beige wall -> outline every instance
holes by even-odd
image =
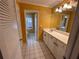
[[[61,15],[63,14],[55,13],[56,12],[52,13],[51,25],[51,28],[58,28],[60,24],[62,16]]]

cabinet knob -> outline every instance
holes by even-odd
[[[43,35],[46,36],[46,34]]]
[[[22,39],[19,39],[19,41],[22,41]]]
[[[54,44],[54,45],[58,47],[58,45],[55,41]]]

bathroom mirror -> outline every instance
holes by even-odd
[[[66,32],[67,30],[68,23],[69,17],[69,15],[65,14],[63,16],[62,14],[62,19],[60,23],[59,29]]]

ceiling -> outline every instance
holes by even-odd
[[[19,0],[19,2],[27,3],[36,5],[48,7],[53,7],[59,3],[63,1],[64,0]]]

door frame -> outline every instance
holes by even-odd
[[[77,58],[77,55],[79,51],[76,51],[77,49],[74,48],[77,47],[79,49],[77,46],[79,45],[76,45],[77,43],[76,41],[78,41],[78,36],[79,36],[79,0],[78,1],[77,7],[75,12],[74,21],[73,22],[72,28],[70,33],[70,36],[69,36],[69,41],[68,41],[66,52],[64,57],[64,59],[76,59]],[[79,43],[78,43],[79,44]],[[75,57],[74,56],[75,56]],[[74,58],[73,58],[74,57]]]
[[[37,32],[34,32],[37,34],[36,39],[37,41],[39,38],[39,11],[37,10],[24,10],[24,17],[26,17],[26,13],[37,13],[38,16],[37,19],[38,17],[37,22]],[[25,30],[26,34],[27,37],[27,35],[27,33]],[[26,42],[27,40],[27,38],[26,36]],[[25,19],[26,21],[26,18]],[[25,22],[25,24],[26,24],[26,23]]]

